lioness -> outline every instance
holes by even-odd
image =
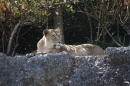
[[[37,44],[37,53],[50,53],[50,52],[54,53],[58,52],[65,51],[69,53],[73,56],[81,56],[96,55],[104,55],[104,50],[100,47],[98,45],[92,44],[87,44],[75,45],[71,45],[61,44],[61,40],[60,33],[59,29],[45,29],[43,32],[44,35]]]

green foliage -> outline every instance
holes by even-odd
[[[66,0],[63,1],[66,3]]]
[[[0,21],[5,21],[5,18],[2,16],[0,16]]]

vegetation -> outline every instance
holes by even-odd
[[[130,11],[129,7],[130,5],[130,1],[128,0],[0,0],[0,34],[1,32],[0,39],[0,51],[5,53],[9,55],[13,55],[16,53],[25,53],[30,52],[34,50],[36,50],[36,45],[38,41],[42,36],[42,30],[48,28],[60,28],[61,33],[62,37],[62,42],[64,43],[70,44],[91,43],[97,44],[104,48],[104,49],[109,46],[128,46],[130,42]]]

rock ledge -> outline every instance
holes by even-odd
[[[2,53],[0,53],[0,86],[130,86],[130,47],[120,47],[118,48],[114,47],[110,47],[105,50],[106,52],[106,56],[102,57],[103,56],[94,56],[78,57],[80,56],[73,57],[68,54],[69,53],[64,52],[53,54],[37,55],[30,58],[26,56],[21,56],[9,57]]]

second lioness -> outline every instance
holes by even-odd
[[[61,44],[61,40],[59,29],[47,29],[43,31],[44,36],[42,37],[44,38],[41,38],[37,45],[37,53],[53,53],[65,51],[69,53],[73,56],[81,56],[96,55],[104,55],[104,50],[100,47],[98,45],[92,44],[87,44],[75,45],[71,45]]]

